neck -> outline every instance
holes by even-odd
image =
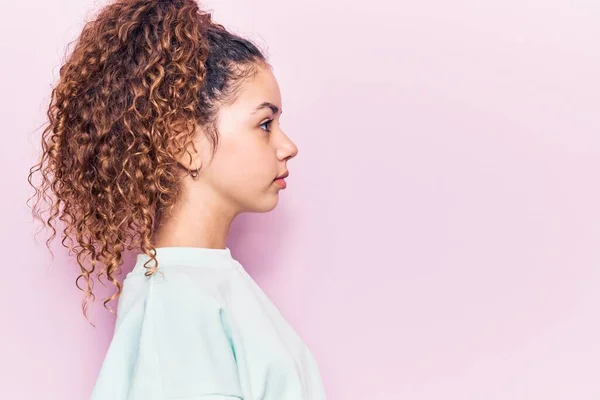
[[[205,187],[200,190],[186,188],[179,204],[174,207],[168,215],[164,215],[155,229],[152,242],[155,247],[168,247],[175,246],[211,248],[222,249],[226,247],[226,242],[232,221],[238,213],[231,208],[226,206],[226,202],[211,190]]]

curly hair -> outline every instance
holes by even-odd
[[[63,221],[62,245],[75,255],[81,272],[74,283],[85,294],[82,304],[83,315],[94,327],[87,315],[88,301],[95,301],[93,273],[100,282],[103,274],[116,290],[102,303],[111,313],[116,313],[106,304],[121,295],[122,285],[118,280],[123,250],[137,249],[151,257],[145,265],[147,277],[159,270],[155,247],[150,243],[155,225],[177,202],[181,195],[179,156],[187,153],[194,137],[196,124],[204,127],[214,154],[219,142],[216,126],[219,106],[233,103],[242,84],[256,73],[259,66],[270,66],[262,52],[251,42],[229,32],[221,25],[211,21],[211,14],[201,10],[195,0],[122,0],[105,5],[92,21],[86,22],[73,50],[61,67],[58,81],[52,89],[47,114],[47,125],[43,131],[41,159],[29,171],[28,182],[36,191],[26,202],[36,198],[32,215],[53,231],[45,246],[56,237],[56,220]],[[40,172],[42,181],[36,186],[31,180],[34,172]],[[50,205],[42,211],[40,204],[42,198]],[[85,280],[85,289],[78,284],[81,278]],[[42,217],[45,210],[49,215]]]

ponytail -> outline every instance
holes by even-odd
[[[256,65],[268,65],[261,51],[253,43],[230,33],[221,25],[212,22],[210,13],[201,11],[195,0],[121,0],[104,7],[94,20],[85,25],[72,52],[61,67],[59,79],[52,91],[47,113],[48,123],[42,134],[42,154],[39,162],[30,169],[28,180],[35,190],[32,215],[52,231],[46,246],[56,237],[57,220],[63,221],[62,245],[75,254],[80,272],[74,284],[86,294],[82,302],[83,315],[93,325],[87,315],[88,302],[95,299],[93,274],[99,281],[104,274],[116,291],[102,303],[113,314],[107,303],[121,295],[122,285],[118,280],[123,251],[134,249],[150,256],[147,277],[158,271],[158,264],[151,240],[154,227],[161,214],[174,206],[181,195],[180,174],[175,159],[185,151],[193,139],[196,124],[207,126],[214,153],[219,140],[215,122],[219,105],[232,101],[242,79],[253,72]],[[48,201],[47,216],[42,216],[40,200]],[[31,179],[35,171],[41,174],[41,182],[35,185]],[[79,286],[80,278],[86,287]],[[239,64],[249,68],[236,68]]]

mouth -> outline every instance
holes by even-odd
[[[287,171],[284,172],[284,173],[276,177],[274,180],[280,179],[284,179],[289,176],[289,172]]]
[[[285,172],[274,179],[274,182],[278,185],[283,189],[285,189],[287,185],[286,181],[285,183],[285,178],[289,175],[288,171],[285,171]]]

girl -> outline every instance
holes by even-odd
[[[42,181],[36,197],[54,198],[47,223],[56,235],[56,218],[66,223],[62,240],[69,238],[81,272],[75,284],[86,293],[82,306],[86,319],[88,301],[93,298],[93,274],[106,277],[117,289],[103,304],[119,297],[115,330],[90,399],[95,400],[223,400],[227,399],[318,400],[326,398],[316,360],[303,342],[224,244],[233,219],[242,212],[268,212],[276,206],[288,172],[287,164],[299,151],[279,125],[283,105],[278,85],[264,54],[252,43],[228,32],[222,25],[212,22],[210,14],[200,10],[195,0],[122,0],[104,7],[94,21],[87,23],[70,57],[63,66],[48,109],[49,125],[43,132],[41,161],[29,172],[41,171]],[[124,249],[137,249],[136,264],[121,284],[118,279]],[[37,203],[33,214],[40,218]],[[81,277],[86,288],[78,286]]]

